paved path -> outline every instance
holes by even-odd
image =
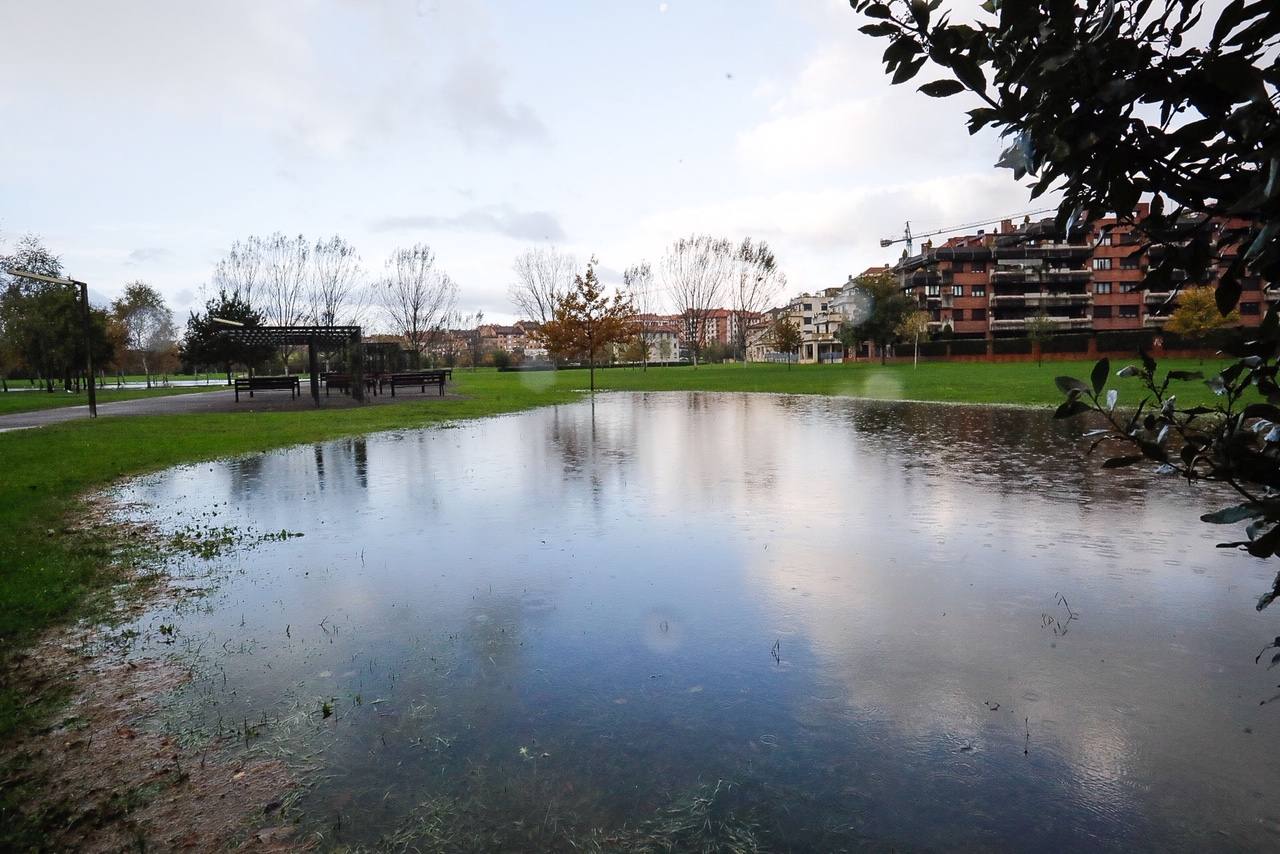
[[[238,404],[231,389],[224,388],[212,391],[149,397],[98,404],[99,416],[167,415],[205,412],[306,411],[315,408],[305,385],[304,394],[296,399],[283,392],[259,392],[251,400],[244,391]],[[87,420],[89,416],[87,404],[4,415],[0,415],[0,431],[39,427],[75,420]],[[369,404],[403,403],[418,400],[441,400],[436,394],[402,394],[394,399],[388,394],[368,397]],[[347,408],[357,405],[351,397],[337,394],[327,398],[321,393],[321,409]]]

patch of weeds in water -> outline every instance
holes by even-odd
[[[506,787],[494,797],[434,795],[419,802],[395,830],[382,836],[371,847],[355,846],[344,850],[443,852],[506,850],[547,850],[649,854],[674,851],[737,854],[752,854],[785,846],[785,840],[768,841],[762,835],[751,799],[740,796],[742,787],[720,779],[713,784],[703,784],[672,801],[639,824],[614,828],[595,827],[559,805],[553,796],[543,804],[510,803],[505,799],[522,797]],[[337,845],[346,827],[336,818],[325,831],[315,833],[316,843]],[[550,797],[543,790],[537,796]]]

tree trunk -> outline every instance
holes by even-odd
[[[882,366],[887,365],[887,344],[882,343],[880,346],[881,352],[881,362]]]
[[[589,358],[590,389],[593,393],[595,389],[594,384],[594,358]]]

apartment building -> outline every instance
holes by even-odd
[[[843,317],[832,303],[842,290],[842,285],[796,296],[784,306],[767,313],[754,320],[748,327],[748,348],[747,357],[748,361],[773,362],[793,361],[801,363],[838,362],[844,359],[844,348],[838,336]],[[781,317],[787,317],[801,332],[802,342],[797,353],[790,354],[778,352],[771,341],[771,326]]]
[[[958,338],[1025,337],[1028,318],[1047,316],[1057,332],[1080,332],[1160,328],[1176,305],[1176,295],[1169,291],[1153,293],[1140,290],[1151,255],[1132,225],[1110,216],[1065,235],[1059,233],[1052,218],[1016,226],[1006,219],[997,232],[950,237],[938,246],[926,242],[919,255],[903,258],[890,270],[912,289],[930,318],[930,331],[949,329]],[[1240,307],[1243,325],[1258,325],[1269,299],[1258,276],[1247,277]],[[1137,220],[1148,215],[1149,207],[1142,203],[1135,212]]]

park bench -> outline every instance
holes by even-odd
[[[322,375],[325,385],[325,393],[327,398],[331,388],[337,388],[344,393],[350,393],[353,380],[351,374],[347,373],[330,372]],[[364,390],[376,395],[378,391],[378,382],[376,378],[371,376],[363,377]]]
[[[438,385],[439,395],[443,397],[447,375],[446,370],[430,370],[399,373],[391,373],[386,379],[390,386],[392,397],[395,397],[396,386],[405,387],[418,386],[424,394],[427,385]]]
[[[241,390],[247,391],[252,399],[255,391],[272,390],[290,390],[292,399],[300,395],[300,381],[298,376],[258,376],[234,379],[234,385],[235,399],[238,403]]]

